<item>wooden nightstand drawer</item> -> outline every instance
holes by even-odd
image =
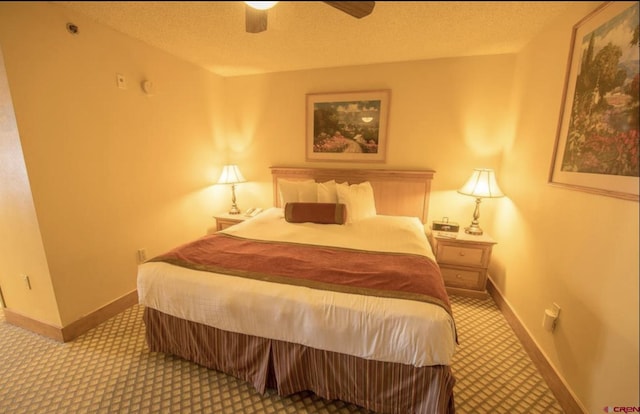
[[[217,222],[217,229],[218,231],[223,230],[229,227],[238,223],[238,221],[235,221],[218,219]]]
[[[469,266],[484,266],[485,253],[486,249],[479,247],[465,247],[449,245],[443,243],[438,246],[437,258],[439,262],[443,263],[454,264]]]
[[[486,290],[487,274],[493,246],[497,243],[487,235],[469,235],[460,230],[458,233],[450,233],[430,232],[429,238],[443,277],[448,294],[464,295],[483,299],[488,297]]]
[[[222,214],[214,217],[216,220],[216,231],[220,231],[225,229],[229,227],[242,222],[250,218],[243,214]]]
[[[441,267],[441,272],[447,286],[469,289],[484,289],[484,271],[476,270]]]

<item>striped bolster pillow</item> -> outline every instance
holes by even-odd
[[[299,223],[308,222],[320,224],[345,224],[347,217],[347,210],[345,204],[335,203],[322,203],[300,202],[290,202],[285,204],[285,221],[292,223]]]

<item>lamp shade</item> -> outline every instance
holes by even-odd
[[[239,169],[237,165],[225,165],[218,180],[217,184],[232,184],[241,183],[246,181]]]
[[[278,2],[279,1],[245,1],[244,3],[253,8],[259,10],[267,10],[275,6]]]
[[[479,198],[492,198],[503,197],[504,195],[497,184],[494,171],[492,169],[476,168],[469,179],[458,191],[461,195],[462,194]]]

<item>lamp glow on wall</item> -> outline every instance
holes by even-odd
[[[480,168],[476,168],[469,179],[457,192],[461,194],[471,196],[476,198],[476,205],[473,215],[473,219],[470,226],[465,228],[465,233],[473,235],[482,235],[484,231],[479,227],[480,205],[482,198],[496,198],[505,196],[497,184],[494,171],[492,169]]]
[[[232,192],[232,205],[229,214],[239,214],[240,212],[236,204],[235,185],[246,181],[239,169],[237,165],[225,165],[217,182],[217,184],[230,184]]]

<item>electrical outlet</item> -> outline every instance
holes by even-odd
[[[142,248],[137,251],[138,255],[138,261],[139,263],[143,263],[147,260],[147,256],[146,249]]]

